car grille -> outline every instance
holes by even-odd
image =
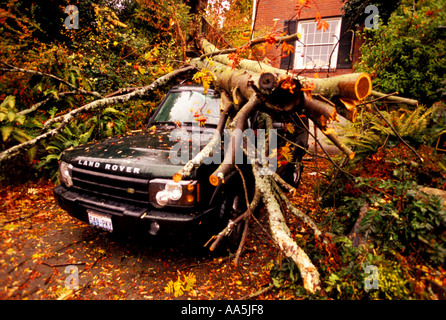
[[[124,201],[132,204],[147,205],[148,203],[148,190],[149,180],[145,179],[121,176],[109,174],[74,167],[72,170],[72,174],[73,186],[74,188],[103,199],[109,199],[115,201]]]

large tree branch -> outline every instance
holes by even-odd
[[[254,110],[261,104],[261,100],[256,95],[252,95],[248,102],[243,106],[234,118],[233,123],[234,129],[232,133],[228,148],[223,161],[221,164],[209,178],[210,183],[215,186],[222,182],[233,169],[235,164],[236,154],[241,149],[243,137],[243,133],[242,132],[245,128],[248,117],[251,113]]]
[[[269,214],[269,220],[271,232],[274,240],[279,246],[286,256],[291,258],[299,268],[303,281],[304,288],[312,293],[314,293],[320,289],[320,277],[316,267],[313,264],[308,256],[297,244],[291,237],[291,233],[285,222],[282,212],[281,207],[271,189],[271,183],[268,176],[261,176],[255,167],[253,171],[255,179],[256,187],[261,194],[263,202]]]
[[[61,92],[56,94],[52,94],[45,99],[33,105],[27,109],[21,111],[16,114],[18,115],[26,115],[33,112],[37,110],[53,99],[58,99],[63,97],[76,95],[81,94],[83,94],[78,91],[72,91],[68,92]],[[88,92],[84,95],[95,95],[92,93]]]
[[[309,78],[293,74],[286,70],[275,68],[262,62],[246,59],[242,59],[237,66],[241,69],[260,74],[265,73],[270,73],[278,77],[281,76],[291,76],[302,83],[303,85],[314,86],[312,93],[315,94],[320,94],[329,99],[336,97],[347,99],[357,100],[359,101],[370,95],[372,88],[372,84],[370,76],[365,73],[354,73],[326,78]],[[210,53],[218,51],[218,49],[206,40],[202,39],[200,43],[201,47],[206,53]],[[231,60],[229,59],[227,54],[221,54],[213,57],[214,60],[225,65],[231,65]]]
[[[47,130],[53,124],[58,123],[57,127],[42,134],[30,140],[12,147],[0,153],[0,162],[1,162],[19,153],[23,150],[29,149],[39,142],[55,135],[59,133],[77,114],[106,106],[126,102],[133,99],[141,99],[150,92],[174,79],[178,76],[194,69],[192,66],[188,66],[174,71],[159,78],[149,85],[138,89],[126,94],[118,96],[114,96],[109,98],[103,98],[89,103],[73,110],[64,115],[56,117],[45,122],[43,130]]]
[[[221,136],[227,121],[229,112],[235,107],[225,92],[221,92],[221,105],[223,108],[216,130],[213,137],[201,151],[192,159],[187,162],[182,169],[173,176],[173,180],[177,182],[190,175],[194,168],[196,168],[202,164],[204,160],[212,154],[215,148],[221,148]]]

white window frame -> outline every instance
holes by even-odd
[[[342,17],[336,17],[332,18],[324,18],[323,20],[329,24],[329,28],[325,31],[317,30],[317,23],[314,19],[310,20],[299,21],[297,25],[297,31],[302,37],[300,41],[296,41],[295,47],[294,64],[294,69],[319,69],[336,68],[338,55],[340,34]],[[330,65],[328,67],[328,60],[330,57],[331,53]],[[317,59],[321,57],[326,57],[326,60]],[[333,51],[333,46],[335,47]]]

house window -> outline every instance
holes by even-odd
[[[341,17],[336,18],[329,18],[323,19],[330,25],[326,31],[317,30],[317,24],[314,20],[300,21],[297,24],[297,32],[301,34],[302,38],[296,42],[294,60],[294,68],[299,69],[332,68],[336,68],[338,57],[338,52],[339,46],[337,45],[340,38],[341,28]]]

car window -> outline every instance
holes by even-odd
[[[217,125],[220,117],[220,100],[218,96],[211,94],[205,94],[195,91],[181,91],[177,92],[170,92],[154,120],[156,122],[195,122],[201,120],[206,124],[212,124]]]

